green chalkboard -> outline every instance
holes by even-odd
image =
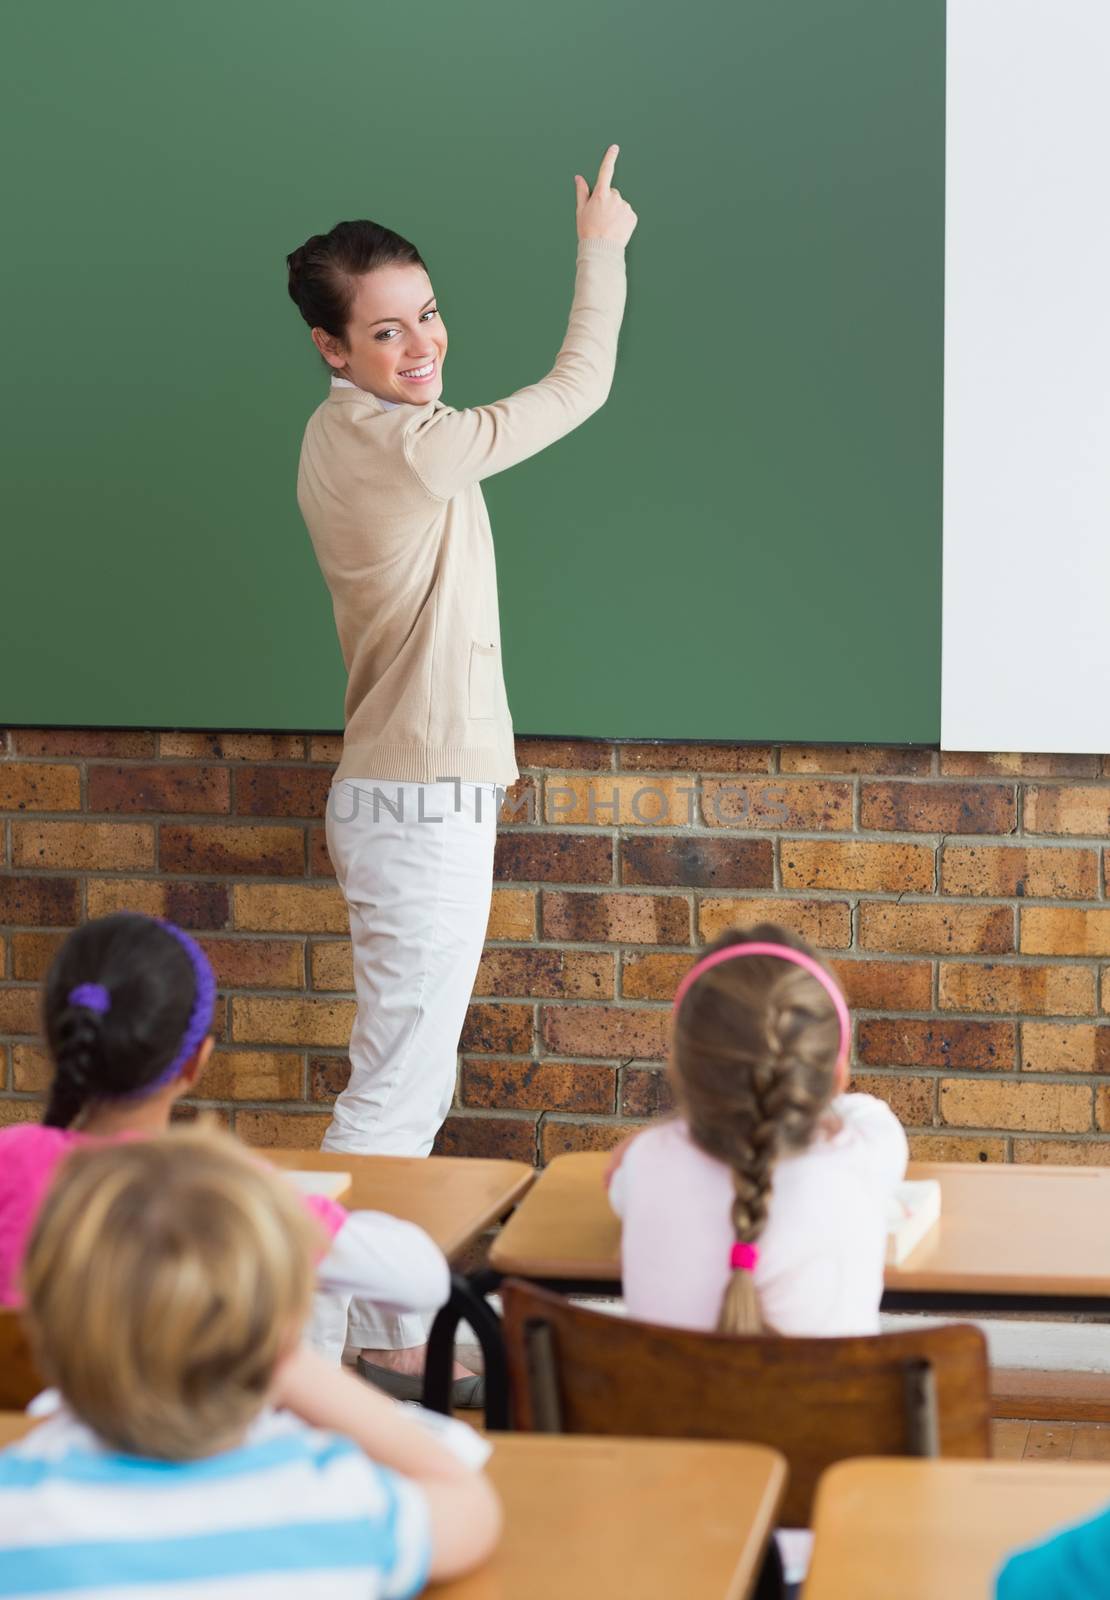
[[[457,407],[495,399],[546,373],[562,338],[574,278],[574,171],[592,176],[608,141],[622,143],[617,183],[639,213],[617,378],[608,405],[573,436],[485,486],[497,544],[508,693],[518,732],[634,738],[935,741],[939,734],[944,108],[944,0],[697,0],[423,1],[418,5],[355,0],[25,0],[0,12],[0,118],[4,141],[3,584],[0,723],[274,729],[341,728],[344,679],[328,599],[294,501],[298,442],[326,378],[284,287],[284,255],[344,216],[370,215],[412,238],[426,256],[451,340],[443,399]]]

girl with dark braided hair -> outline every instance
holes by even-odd
[[[43,1031],[55,1071],[42,1124],[23,1123],[0,1131],[0,1305],[18,1303],[19,1270],[30,1229],[59,1164],[77,1146],[155,1136],[165,1131],[179,1098],[193,1092],[213,1050],[217,979],[205,952],[188,933],[161,919],[124,911],[86,923],[69,934],[52,962],[43,991]],[[305,1203],[323,1226],[331,1247],[317,1268],[318,1285],[309,1332],[311,1343],[338,1362],[346,1340],[348,1308],[352,1293],[394,1311],[433,1313],[448,1296],[450,1275],[443,1255],[422,1228],[375,1212],[352,1212],[320,1196],[307,1196]]]
[[[695,963],[677,989],[668,1075],[679,1115],[645,1130],[616,1152],[610,1168],[610,1199],[623,1220],[622,1271],[626,1309],[637,1318],[691,1329],[829,1336],[877,1332],[885,1255],[887,1201],[906,1170],[907,1142],[900,1124],[884,1102],[865,1094],[846,1094],[850,1048],[849,1011],[834,978],[804,942],[775,924],[728,929]]]

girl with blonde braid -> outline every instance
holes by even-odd
[[[622,1266],[625,1303],[632,1317],[688,1329],[739,1333],[764,1330],[799,1336],[865,1334],[878,1332],[889,1195],[905,1174],[906,1136],[889,1107],[871,1095],[847,1093],[851,1019],[834,977],[802,941],[775,924],[762,924],[750,930],[730,929],[689,969],[675,996],[669,1077],[679,1115],[642,1131],[616,1153],[610,1169],[610,1201],[623,1219]]]

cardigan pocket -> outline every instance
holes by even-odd
[[[490,719],[495,718],[499,667],[498,662],[499,651],[497,647],[471,642],[468,691],[468,714],[471,719]]]

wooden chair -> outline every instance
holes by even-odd
[[[9,1308],[0,1308],[0,1410],[15,1411],[22,1410],[45,1386],[36,1369],[24,1325],[18,1312]]]
[[[779,1521],[785,1526],[808,1526],[818,1477],[827,1466],[847,1457],[893,1455],[986,1457],[990,1454],[987,1356],[984,1335],[968,1324],[865,1337],[805,1338],[718,1335],[675,1330],[573,1306],[561,1296],[512,1279],[502,1289],[513,1427],[527,1431],[742,1440],[774,1446],[788,1458],[790,1477]]]

